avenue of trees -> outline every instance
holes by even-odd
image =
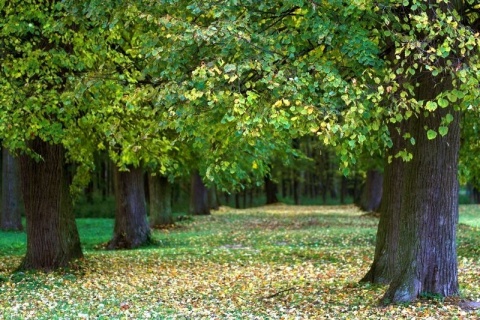
[[[383,172],[383,192],[374,261],[362,281],[390,284],[382,302],[409,302],[426,293],[448,297],[459,293],[456,247],[456,228],[458,216],[458,169],[465,180],[476,174],[474,156],[477,140],[480,64],[480,7],[475,0],[421,0],[235,1],[149,0],[29,1],[0,1],[0,136],[4,148],[3,163],[17,159],[26,218],[27,251],[21,267],[27,269],[54,270],[83,255],[71,205],[76,195],[88,185],[100,153],[111,160],[116,201],[115,230],[107,248],[134,248],[149,241],[150,232],[144,200],[144,172],[148,175],[150,205],[168,213],[169,183],[180,177],[191,176],[192,206],[204,215],[212,189],[237,191],[262,182],[271,189],[275,164],[291,162],[294,177],[302,177],[300,162],[308,155],[301,143],[312,137],[325,148],[324,154],[334,153],[346,176],[361,163],[371,183]],[[364,205],[366,210],[374,210],[380,199]],[[154,223],[169,223],[159,215]],[[293,177],[292,191],[299,188]],[[4,166],[13,175],[16,168]]]

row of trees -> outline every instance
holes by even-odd
[[[264,177],[263,185],[245,185],[242,190],[232,192],[217,190],[214,183],[208,188],[197,171],[192,172],[189,177],[182,177],[173,181],[161,174],[143,174],[139,183],[143,184],[146,202],[149,209],[149,224],[154,227],[168,226],[174,222],[173,210],[194,215],[209,214],[211,209],[217,209],[221,204],[238,208],[252,207],[258,205],[275,203],[280,201],[294,204],[349,203],[354,199],[368,212],[377,209],[381,194],[382,174],[371,169],[363,179],[360,170],[351,177],[344,177],[339,171],[339,158],[327,149],[322,147],[308,136],[300,144],[308,158],[304,156],[294,159],[290,165],[274,163],[268,175]],[[113,200],[122,196],[115,183],[115,166],[108,158],[106,152],[95,156],[95,169],[92,173],[90,181],[81,194],[76,196],[74,209],[76,217],[113,217],[115,204]],[[5,148],[0,159],[3,170],[1,178],[2,184],[2,209],[0,213],[0,230],[22,230],[21,216],[24,212],[20,189],[20,174],[18,161]],[[66,169],[68,176],[74,169],[70,164]],[[137,183],[126,186],[138,189]],[[144,202],[142,194],[138,200]]]
[[[345,1],[202,1],[179,0],[159,1],[0,1],[0,73],[0,135],[6,148],[19,157],[27,226],[27,252],[22,267],[34,269],[55,269],[82,255],[72,211],[71,194],[87,185],[96,152],[105,150],[115,165],[115,186],[119,190],[113,247],[128,242],[132,233],[145,240],[148,236],[145,210],[141,203],[143,171],[172,179],[189,171],[221,188],[233,189],[264,179],[274,162],[299,157],[297,138],[313,134],[339,156],[345,175],[360,160],[384,157],[384,193],[374,263],[363,280],[390,284],[384,302],[409,302],[424,292],[446,296],[458,294],[455,236],[458,211],[458,157],[460,146],[461,114],[466,120],[465,139],[475,139],[478,98],[480,9],[475,0]],[[70,188],[64,162],[75,164],[75,173]],[[463,166],[472,170],[465,156]]]

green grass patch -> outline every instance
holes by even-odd
[[[332,207],[276,205],[244,210],[225,208],[208,216],[195,217],[191,220],[179,222],[174,228],[152,231],[156,244],[139,250],[123,251],[105,251],[99,246],[111,238],[114,220],[85,218],[77,220],[82,243],[85,251],[85,260],[76,262],[71,268],[51,273],[14,272],[25,252],[25,233],[0,232],[0,319],[123,319],[127,318],[144,319],[284,319],[330,318],[341,319],[427,318],[471,318],[480,317],[479,311],[466,312],[442,299],[421,299],[413,304],[380,308],[378,302],[386,287],[357,283],[367,271],[373,255],[377,218],[363,215],[354,206],[336,206]],[[459,233],[459,270],[463,298],[480,299],[479,273],[480,243],[478,228],[480,221],[480,206],[461,206]]]

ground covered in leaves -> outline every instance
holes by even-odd
[[[480,319],[480,311],[463,310],[458,304],[463,300],[480,300],[480,208],[476,206],[461,207],[461,224],[459,230],[459,271],[462,296],[453,301],[430,297],[411,304],[383,307],[377,305],[386,287],[357,283],[367,270],[373,254],[377,217],[364,215],[352,206],[317,207],[277,205],[245,210],[223,208],[210,216],[200,217],[185,221],[172,228],[153,231],[158,245],[134,251],[104,251],[99,244],[109,238],[114,223],[107,219],[82,219],[78,221],[86,257],[70,269],[48,274],[15,272],[24,252],[25,236],[19,233],[0,233],[0,319],[263,319]]]

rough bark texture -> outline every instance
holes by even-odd
[[[0,229],[7,231],[18,231],[23,230],[21,218],[21,209],[22,202],[21,202],[20,179],[20,171],[18,161],[15,157],[12,156],[8,150],[4,148],[2,154],[2,205],[0,217]]]
[[[402,123],[399,134],[409,133],[417,141],[407,149],[413,154],[413,159],[403,164],[400,172],[387,167],[385,172],[384,191],[384,199],[381,206],[381,219],[379,224],[374,264],[363,280],[390,284],[383,298],[383,303],[399,303],[410,302],[423,294],[445,296],[453,296],[458,294],[458,278],[456,244],[456,228],[458,220],[458,185],[457,176],[458,154],[460,143],[460,114],[454,110],[453,105],[443,108],[439,108],[432,112],[421,111],[416,113]],[[427,71],[420,71],[412,78],[398,79],[415,85],[414,98],[418,101],[432,101],[441,93],[452,89],[452,79],[445,75],[434,77]],[[429,140],[427,136],[427,129],[437,130],[448,113],[455,118],[448,128],[448,134]],[[427,8],[427,18],[434,20],[438,10],[448,10],[448,5],[445,3],[436,7]],[[395,64],[395,50],[390,50],[390,61]]]
[[[150,243],[150,228],[147,221],[147,214],[146,210],[144,186],[142,169],[130,167],[128,171],[119,171],[117,167],[114,170],[114,186],[116,206],[115,213],[115,221],[114,234],[107,246],[108,249],[131,249]]]
[[[383,194],[379,210],[380,214],[380,218],[377,231],[374,260],[368,272],[361,281],[384,284],[388,284],[393,280],[399,269],[398,257],[399,243],[399,221],[402,204],[403,195],[401,191],[403,188],[405,169],[405,162],[400,158],[395,157],[396,153],[404,148],[405,142],[398,130],[402,129],[390,126],[390,135],[394,146],[387,152],[384,168]],[[391,162],[387,161],[390,156]]]
[[[360,197],[360,201],[358,204],[361,210],[369,212],[373,211],[377,211],[380,205],[382,197],[383,183],[383,174],[378,170],[372,169],[367,171],[366,180]]]
[[[458,294],[458,283],[456,245],[456,227],[458,219],[458,193],[457,166],[460,137],[459,115],[450,108],[439,110],[427,117],[423,115],[410,119],[411,131],[418,138],[413,150],[413,160],[405,164],[405,179],[403,189],[404,196],[400,216],[399,242],[401,250],[398,258],[399,271],[393,280],[384,297],[384,302],[410,302],[425,293],[443,296],[450,296]],[[439,126],[441,119],[448,111],[455,116],[454,122],[450,124],[448,134],[429,141],[426,136],[424,126],[435,128]]]
[[[194,171],[191,176],[191,182],[190,205],[190,214],[195,215],[210,215],[210,209],[208,201],[208,191],[202,180],[202,179],[198,171]]]
[[[49,144],[39,139],[30,142],[30,147],[44,159],[37,161],[25,155],[20,156],[21,184],[25,207],[27,239],[27,251],[20,269],[52,270],[62,267],[66,267],[72,260],[83,257],[79,236],[74,218],[72,200],[70,195],[64,162],[64,151],[62,146]]]
[[[408,147],[414,158],[410,161],[393,167],[388,165],[385,173],[384,196],[381,211],[381,218],[378,229],[375,259],[371,269],[364,280],[391,284],[383,298],[383,303],[400,303],[413,301],[422,294],[430,294],[444,296],[452,296],[458,294],[458,283],[456,245],[456,228],[458,217],[458,192],[457,169],[460,138],[459,114],[451,106],[428,113],[420,112],[404,122],[399,132],[401,137],[406,131],[416,138],[416,145]],[[424,73],[417,77],[416,99],[426,101],[434,99],[440,93],[451,88],[451,79],[434,79],[431,75]],[[454,116],[454,120],[449,126],[448,134],[443,137],[439,135],[430,141],[427,137],[426,128],[437,129],[440,125],[443,117],[449,113]]]
[[[174,223],[174,218],[173,218],[171,202],[172,189],[167,177],[158,175],[148,175],[149,194],[150,194],[149,198],[150,204],[149,208],[150,212],[150,226],[155,227],[169,225]]]

